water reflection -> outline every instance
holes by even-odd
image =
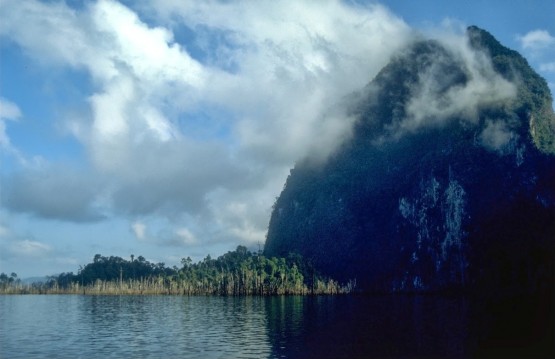
[[[206,297],[149,296],[0,296],[0,358],[221,358],[262,358],[271,356],[263,298],[242,297],[238,298]]]
[[[497,300],[490,303],[456,297],[432,296],[380,296],[260,297],[102,296],[15,296],[0,296],[0,358],[236,358],[330,358],[383,357],[507,357],[522,356],[555,357],[555,313],[551,297],[543,297],[536,300]]]
[[[555,317],[554,304],[550,296],[494,299],[423,295],[386,295],[382,296],[294,297],[267,298],[265,306],[273,357],[298,358],[434,357],[462,358],[473,357],[544,357],[548,358],[555,357]]]
[[[465,300],[441,297],[407,296],[339,296],[337,297],[279,297],[267,299],[266,308],[273,350],[276,357],[300,358],[344,358],[378,356],[433,356],[462,357],[467,356],[465,341],[468,333],[467,313],[468,306]]]

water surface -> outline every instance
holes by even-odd
[[[515,333],[514,337],[496,337],[496,326],[504,327],[504,322],[498,323],[486,312],[476,312],[466,299],[437,296],[345,296],[293,297],[203,297],[157,296],[10,295],[0,297],[0,358],[341,358],[364,357],[400,357],[415,356],[456,358],[491,354],[487,349],[509,348],[511,343],[502,340],[519,338],[521,333]],[[521,347],[520,354],[527,353],[526,349],[550,349],[549,332],[546,338],[540,338],[529,347]]]

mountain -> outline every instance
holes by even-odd
[[[555,121],[550,91],[544,79],[534,72],[520,54],[503,46],[490,33],[476,27],[468,27],[464,43],[419,39],[395,56],[361,92],[355,95],[351,112],[357,117],[352,136],[322,164],[307,159],[299,161],[291,171],[283,190],[274,205],[264,250],[267,256],[284,256],[291,252],[299,253],[322,273],[341,280],[356,279],[359,289],[378,292],[424,292],[460,290],[485,290],[511,293],[524,292],[553,291],[555,276]]]

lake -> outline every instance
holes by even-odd
[[[0,295],[0,358],[328,358],[429,356],[454,358],[504,353],[521,354],[552,354],[552,327],[547,332],[541,314],[551,320],[553,313],[537,313],[532,306],[524,318],[538,314],[541,318],[528,321],[513,312],[519,308],[509,306],[498,311],[478,308],[466,299],[456,297],[408,295],[384,296],[225,297],[140,296],[24,295]]]

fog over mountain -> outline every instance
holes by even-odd
[[[457,116],[469,125],[475,124],[482,106],[513,98],[516,81],[495,73],[486,55],[472,50],[466,40],[463,22],[489,14],[484,3],[466,3],[444,8],[442,4],[380,3],[361,1],[218,1],[186,2],[175,0],[135,1],[30,1],[2,0],[0,28],[0,265],[7,271],[30,276],[74,270],[98,253],[125,256],[149,252],[149,261],[178,264],[185,254],[197,259],[224,253],[242,243],[254,250],[265,241],[272,205],[283,187],[291,167],[305,160],[321,166],[355,135],[360,112],[358,97],[372,99],[368,94],[377,89],[367,85],[391,60],[422,38],[435,38],[445,49],[434,66],[412,83],[412,102],[372,141],[386,145],[423,129],[446,125],[442,121]],[[545,76],[552,67],[553,31],[543,17],[547,3],[536,14],[508,21],[518,9],[536,9],[519,3],[496,14],[496,29],[521,47]],[[487,149],[504,152],[516,134],[514,127],[492,115],[476,138]],[[442,88],[450,80],[433,74],[453,61],[464,65],[467,78],[465,86]]]
[[[392,60],[356,98],[351,111],[357,116],[352,136],[322,164],[307,160],[298,162],[292,171],[280,196],[274,205],[265,250],[267,255],[281,255],[296,251],[312,261],[318,269],[344,280],[356,278],[362,289],[385,292],[455,290],[474,288],[519,291],[553,290],[553,261],[555,254],[555,117],[552,107],[552,98],[545,80],[536,74],[520,54],[504,47],[485,30],[469,26],[465,38],[418,39],[393,56]]]

